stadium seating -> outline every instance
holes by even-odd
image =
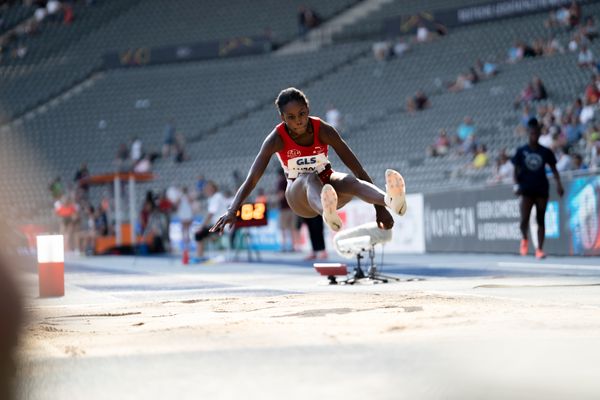
[[[48,204],[47,183],[59,174],[68,183],[81,162],[87,161],[93,174],[114,169],[113,161],[119,142],[127,143],[135,135],[142,139],[146,150],[160,151],[165,123],[170,116],[176,118],[178,130],[186,136],[189,160],[177,165],[170,160],[158,160],[153,166],[158,180],[138,187],[141,195],[147,189],[159,190],[171,185],[192,185],[199,173],[233,190],[232,170],[246,173],[264,137],[279,120],[273,102],[278,91],[287,86],[297,85],[309,95],[313,115],[323,116],[329,103],[335,104],[345,117],[343,135],[377,184],[382,185],[384,168],[397,168],[405,175],[409,192],[426,191],[482,183],[491,175],[491,169],[456,171],[457,165],[468,165],[469,159],[452,157],[427,159],[424,152],[441,128],[453,133],[466,114],[474,117],[479,138],[490,148],[492,157],[502,148],[513,149],[521,140],[512,133],[520,114],[512,108],[512,101],[534,73],[546,82],[551,102],[564,107],[583,91],[590,74],[575,67],[576,55],[571,53],[545,58],[528,59],[514,65],[501,65],[499,75],[460,93],[450,93],[441,86],[469,68],[478,58],[500,62],[505,58],[508,47],[518,38],[527,41],[547,35],[543,25],[546,13],[532,15],[456,29],[446,37],[415,47],[404,56],[382,63],[373,59],[370,41],[358,41],[330,46],[317,52],[285,56],[274,55],[99,72],[77,90],[64,94],[39,112],[25,115],[15,123],[0,129],[2,143],[0,167],[20,173],[1,182],[3,188],[10,188],[10,195],[21,199],[20,214],[46,215]],[[405,99],[421,88],[428,94],[433,106],[410,116],[404,109]],[[26,109],[26,94],[34,90],[34,85],[10,83],[20,90],[11,90],[11,104]],[[278,171],[277,162],[273,159],[260,185],[269,192],[274,188]],[[134,21],[135,7],[88,36],[120,26],[121,21]],[[58,67],[49,63],[37,69],[59,82]],[[331,155],[336,170],[346,170],[336,155]],[[598,4],[584,8],[585,14],[600,11]],[[6,190],[0,190],[0,202],[10,196]],[[142,37],[132,34],[131,43],[141,43]],[[565,43],[569,33],[558,32],[558,37]],[[592,50],[600,55],[600,46],[596,41]],[[24,65],[19,72],[11,71],[16,75],[27,73]],[[406,2],[417,9],[422,2]],[[143,14],[139,19],[146,22],[151,16]],[[431,1],[432,7],[442,6],[441,2]]]

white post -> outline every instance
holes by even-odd
[[[39,297],[47,297],[64,296],[65,291],[64,284],[64,239],[63,235],[39,235],[37,238],[37,250],[38,270],[39,292]]]
[[[122,222],[121,197],[121,182],[120,177],[116,174],[114,181],[115,208],[115,227],[116,245],[119,246],[122,244],[122,235],[121,226]]]
[[[136,223],[135,194],[135,179],[133,174],[129,174],[129,215],[131,238],[131,245],[135,247],[136,241],[136,236],[135,227]]]

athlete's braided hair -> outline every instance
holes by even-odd
[[[275,100],[275,104],[278,108],[280,113],[283,113],[283,108],[287,104],[293,101],[297,101],[304,104],[309,108],[309,102],[305,94],[301,90],[291,87],[281,91]]]

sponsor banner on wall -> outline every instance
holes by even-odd
[[[393,240],[385,245],[385,250],[394,253],[425,253],[425,242],[423,226],[423,196],[419,194],[408,194],[407,199],[407,213],[403,216],[394,216]],[[244,248],[248,242],[253,249],[263,251],[280,251],[282,247],[279,225],[279,209],[269,209],[267,213],[268,225],[259,227],[242,228],[246,230],[237,233],[249,233],[249,242],[239,238],[235,241]],[[344,228],[351,228],[369,222],[375,221],[375,212],[373,206],[359,200],[353,200],[338,211],[344,224]],[[177,218],[173,218],[170,225],[170,233],[171,243],[175,251],[181,251],[182,245],[181,224]],[[307,228],[304,224],[299,232],[300,241],[298,250],[308,253],[312,250]],[[190,250],[195,251],[194,232],[200,228],[202,219],[197,217],[193,222],[190,231]],[[324,233],[326,241],[326,247],[329,252],[334,252],[333,241],[334,233],[325,225]],[[226,237],[230,235],[226,233]]]
[[[394,253],[425,253],[425,243],[423,225],[423,194],[409,194],[407,197],[407,213],[403,216],[394,216],[394,224],[392,237],[392,241],[385,244],[385,250]],[[375,221],[375,211],[373,205],[355,199],[343,207],[339,212],[341,218],[344,224],[344,228],[352,228],[362,224]],[[327,248],[333,250],[333,237],[335,233],[329,230],[326,225],[326,242]]]
[[[513,194],[511,185],[500,185],[481,189],[430,194],[424,197],[424,218],[426,250],[430,252],[448,251],[453,252],[492,252],[513,253],[517,252],[521,237],[520,228],[520,199]],[[551,197],[545,217],[545,223],[547,231],[544,248],[549,254],[567,254],[565,234],[561,229],[561,209],[559,201]],[[534,247],[537,241],[537,226],[534,212],[532,212],[529,227],[529,236]]]
[[[442,27],[454,27],[463,25],[507,18],[545,11],[564,6],[569,6],[573,0],[504,0],[457,8],[452,8],[431,12],[427,11],[412,15],[404,15],[386,19],[383,24],[383,30],[388,37],[402,35],[415,32],[419,24],[423,24],[430,30],[436,30]],[[579,4],[591,3],[598,0],[580,1]]]
[[[200,42],[186,45],[157,47],[147,47],[128,49],[104,54],[103,59],[105,68],[133,67],[137,67],[156,64],[182,62],[183,61],[197,61],[216,58],[233,57],[256,54],[266,53],[271,51],[271,41],[265,37],[237,37],[218,41],[214,41]]]
[[[599,226],[600,214],[600,175],[591,177],[577,178],[570,182],[566,189],[565,199],[567,212],[567,223],[569,239],[569,254],[576,255],[600,255],[600,230]]]

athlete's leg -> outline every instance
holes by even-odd
[[[535,198],[523,195],[521,197],[521,214],[520,229],[522,236],[523,241],[528,239],[529,220],[532,208],[535,202]]]
[[[368,203],[376,205],[387,206],[395,213],[402,215],[406,212],[405,191],[405,185],[404,180],[400,174],[396,171],[388,169],[386,172],[386,193],[373,184],[344,173],[335,172],[331,175],[330,180],[332,185],[336,190],[340,199],[338,208],[347,203],[351,198],[355,196]]]
[[[286,192],[286,198],[291,208],[296,214],[306,218],[310,218],[320,214],[332,230],[337,231],[342,228],[342,222],[336,211],[339,207],[337,193],[331,184],[323,185],[317,174],[302,174],[292,182],[289,183]]]
[[[535,197],[536,215],[536,220],[538,227],[537,235],[538,237],[538,249],[542,250],[544,242],[545,236],[545,214],[547,206],[548,198],[544,197]]]
[[[311,218],[322,214],[322,208],[320,196],[323,185],[316,174],[301,174],[294,181],[289,180],[285,195],[291,209],[299,216],[306,218]]]
[[[347,203],[351,198],[355,196],[368,203],[378,205],[385,206],[385,192],[383,191],[373,184],[357,178],[355,176],[339,172],[334,172],[330,177],[330,184],[333,186],[337,193],[339,198],[339,202],[338,206],[340,207]]]

